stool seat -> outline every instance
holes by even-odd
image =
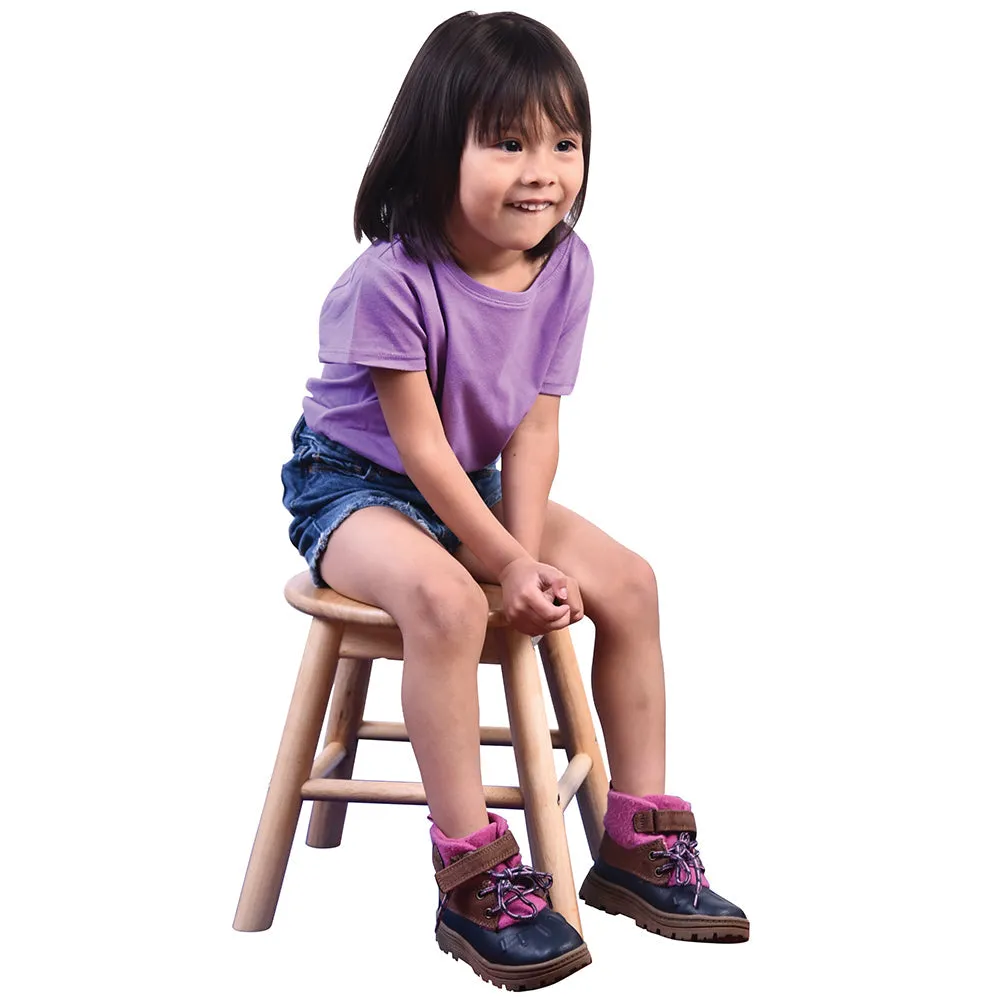
[[[394,619],[384,609],[355,600],[327,587],[316,588],[308,572],[304,572],[290,579],[285,588],[285,598],[294,608],[316,619],[343,624],[345,628],[340,647],[340,656],[347,658],[377,658],[403,660],[402,636]],[[503,612],[502,589],[499,585],[479,583],[489,604],[486,639],[479,663],[500,664],[505,653],[503,637],[497,630],[505,629],[509,626]]]
[[[388,612],[378,607],[355,600],[327,587],[318,588],[314,585],[308,572],[304,572],[290,579],[285,588],[285,599],[296,609],[313,617],[353,624],[394,628],[398,625]],[[502,589],[499,585],[480,584],[489,604],[488,627],[504,627],[507,623],[503,612]]]
[[[410,741],[404,724],[363,718],[373,660],[403,658],[403,636],[393,617],[382,608],[357,601],[328,587],[315,588],[308,571],[289,579],[284,591],[287,602],[312,620],[239,901],[233,928],[244,931],[264,930],[271,925],[303,802],[314,803],[305,843],[316,848],[339,847],[349,802],[426,805],[424,787],[418,782],[360,780],[352,778],[359,740]],[[598,854],[609,785],[568,628],[540,636],[539,651],[559,729],[549,729],[533,639],[510,626],[503,612],[501,586],[480,583],[490,611],[479,663],[500,663],[510,726],[480,726],[480,745],[503,745],[513,747],[519,785],[482,787],[487,807],[524,809],[533,866],[553,874],[551,906],[579,931],[580,923],[563,813],[572,800],[578,803],[592,857]],[[552,754],[555,748],[566,752],[567,768],[558,779]],[[324,714],[328,715],[325,735],[320,742]]]

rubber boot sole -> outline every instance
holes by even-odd
[[[484,980],[498,987],[514,991],[530,990],[545,987],[565,978],[592,963],[591,956],[585,943],[572,951],[545,962],[526,965],[499,965],[488,962],[459,934],[441,922],[435,932],[439,947],[455,959],[464,961]]]
[[[614,915],[623,914],[633,919],[637,925],[650,932],[679,940],[718,943],[737,943],[749,940],[749,921],[741,918],[686,915],[665,913],[627,889],[605,880],[592,871],[587,876],[579,892],[579,898],[589,905]]]

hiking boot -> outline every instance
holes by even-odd
[[[496,986],[516,990],[542,988],[564,978],[590,964],[591,957],[585,943],[575,929],[549,906],[548,892],[553,876],[523,864],[516,841],[503,818],[488,812],[489,825],[463,838],[450,839],[432,822],[433,862],[440,895],[434,934],[442,950],[465,962],[483,979]]]
[[[613,914],[624,914],[648,931],[680,940],[725,943],[741,942],[749,939],[749,923],[743,910],[710,889],[696,843],[697,831],[690,804],[677,796],[632,796],[610,789],[599,855],[578,893],[583,902]]]

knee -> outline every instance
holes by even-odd
[[[467,571],[459,567],[460,572],[425,578],[414,588],[409,609],[409,627],[405,630],[411,635],[419,635],[439,644],[483,642],[489,611],[488,601],[482,588]]]
[[[603,617],[609,625],[646,621],[658,617],[658,592],[655,574],[649,562],[631,551],[606,582],[607,599],[602,602]]]

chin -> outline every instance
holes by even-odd
[[[551,227],[548,230],[540,231],[535,237],[527,236],[517,241],[515,246],[515,240],[510,240],[510,249],[527,250],[537,245],[544,240],[555,227]]]
[[[528,251],[537,245],[545,237],[543,236],[533,240],[525,240],[517,242],[516,245],[511,245],[509,249],[515,249],[519,251]]]

